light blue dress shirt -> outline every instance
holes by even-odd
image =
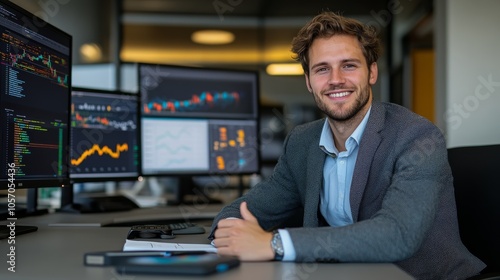
[[[323,187],[320,194],[320,209],[321,213],[330,226],[335,227],[347,225],[353,223],[352,214],[350,204],[350,189],[355,165],[359,149],[358,148],[370,114],[371,107],[361,122],[345,143],[346,151],[339,152],[335,145],[332,131],[327,120],[325,121],[320,138],[319,146],[327,155],[324,165],[323,176]],[[284,254],[283,261],[291,261],[295,260],[296,254],[289,234],[286,229],[279,229],[284,249]]]

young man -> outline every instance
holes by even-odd
[[[294,37],[292,49],[303,66],[307,86],[319,108],[326,114],[327,118],[297,127],[289,134],[284,144],[284,151],[271,177],[252,188],[248,193],[223,209],[214,222],[211,236],[221,255],[237,255],[241,260],[284,260],[300,262],[393,262],[418,279],[460,279],[477,274],[484,268],[484,264],[469,252],[461,242],[458,229],[451,171],[447,159],[445,140],[438,128],[425,119],[398,105],[374,102],[371,87],[378,79],[377,61],[380,52],[379,41],[373,29],[357,21],[343,17],[331,12],[324,12],[313,19]],[[299,211],[303,212],[303,227],[286,229],[287,223]]]

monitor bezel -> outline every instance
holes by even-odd
[[[142,150],[142,128],[142,121],[144,116],[142,111],[143,101],[141,87],[141,75],[140,71],[142,66],[154,66],[162,67],[185,70],[190,70],[204,72],[218,72],[222,73],[227,72],[233,72],[243,74],[248,74],[254,77],[256,94],[253,106],[255,109],[254,117],[242,118],[230,118],[226,119],[218,118],[208,118],[206,119],[219,120],[248,120],[255,121],[256,125],[256,160],[257,166],[255,171],[234,172],[229,170],[224,172],[198,171],[200,172],[192,171],[175,170],[162,172],[145,172],[142,165],[142,156],[139,164],[141,176],[146,177],[153,177],[164,176],[168,177],[173,176],[184,177],[188,176],[192,177],[201,176],[221,176],[244,175],[251,175],[260,173],[262,165],[260,151],[260,103],[260,75],[258,70],[239,69],[208,67],[204,67],[180,65],[160,63],[137,63],[137,80],[139,99],[139,119],[141,124],[139,127],[139,142],[141,152]],[[203,119],[199,117],[182,117],[186,119]],[[171,118],[175,120],[180,118]],[[161,117],[153,117],[157,118],[161,119]]]

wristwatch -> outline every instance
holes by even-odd
[[[274,230],[273,233],[273,235],[271,241],[271,247],[274,252],[274,260],[279,261],[281,261],[283,258],[284,254],[284,250],[282,242],[281,237],[278,230]]]

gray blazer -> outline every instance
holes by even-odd
[[[240,217],[239,206],[242,201],[247,201],[249,209],[257,218],[262,228],[269,230],[286,227],[297,211],[303,213],[302,227],[288,228],[296,253],[296,262],[393,262],[418,279],[462,279],[479,273],[486,266],[480,260],[471,254],[461,242],[458,229],[452,175],[447,159],[446,141],[439,129],[427,120],[398,105],[387,103],[373,103],[367,126],[360,143],[358,156],[353,176],[350,195],[351,210],[354,221],[352,225],[337,227],[321,226],[322,217],[319,211],[320,192],[323,185],[323,166],[326,154],[319,149],[319,140],[324,119],[296,127],[287,137],[284,144],[284,150],[271,177],[255,186],[245,195],[224,208],[214,220],[212,235],[218,220],[228,217]]]

